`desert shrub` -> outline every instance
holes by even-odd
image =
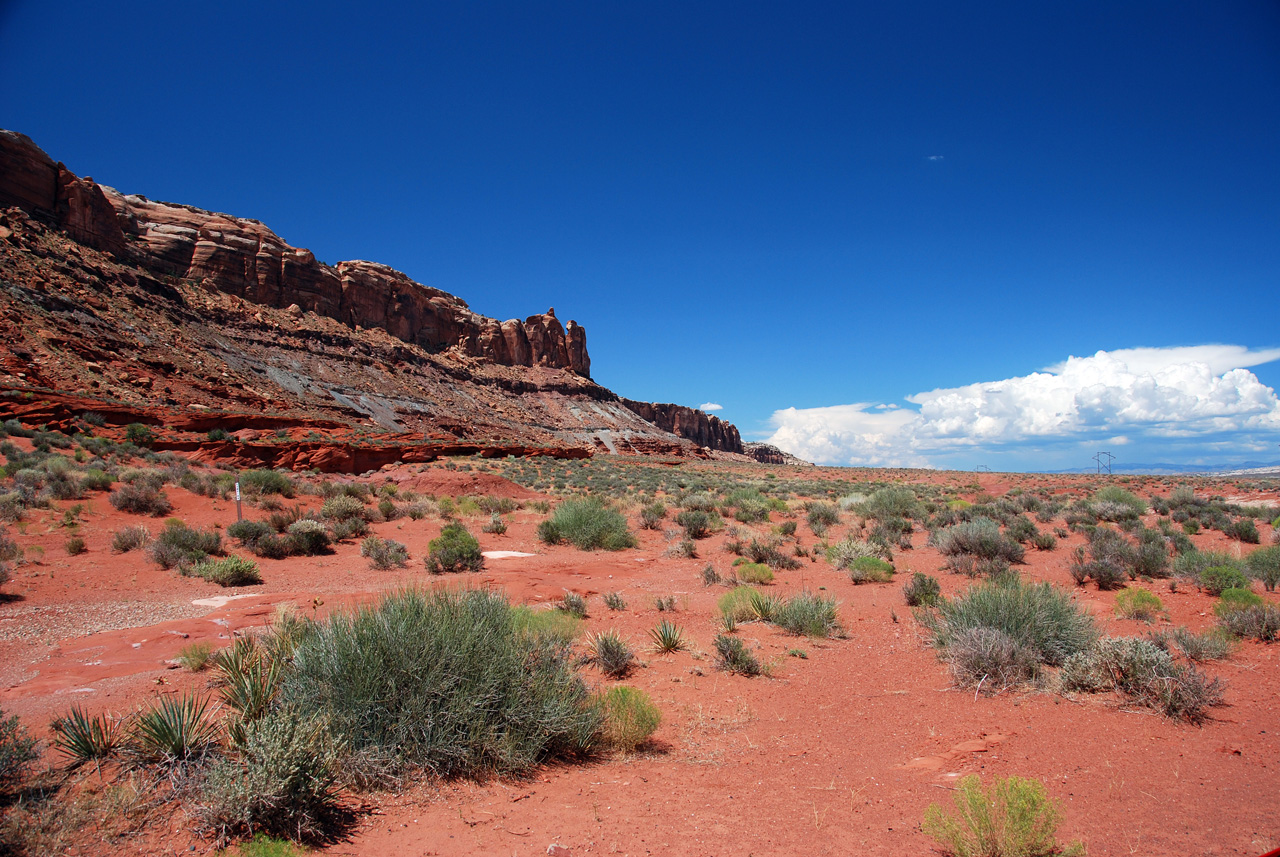
[[[1267,592],[1275,591],[1277,583],[1280,582],[1280,545],[1261,548],[1248,555],[1246,562],[1250,575],[1263,583]]]
[[[120,721],[107,714],[90,715],[78,706],[73,706],[68,713],[54,718],[50,725],[53,736],[52,747],[68,760],[68,768],[75,769],[90,763],[99,764],[116,754],[123,745],[125,734]]]
[[[956,634],[947,646],[946,653],[952,673],[958,685],[984,687],[993,692],[1018,685],[1035,678],[1039,671],[1039,660],[1034,652],[1013,640],[1008,634],[995,628],[980,626],[966,629]]]
[[[895,570],[892,564],[876,557],[860,557],[852,562],[848,567],[851,581],[856,584],[875,582],[888,582],[892,580]]]
[[[1232,566],[1213,566],[1202,571],[1199,578],[1199,584],[1209,595],[1220,596],[1224,590],[1233,588],[1242,589],[1247,589],[1249,585],[1248,579],[1240,569]]]
[[[601,697],[601,709],[604,717],[603,738],[606,745],[627,752],[632,751],[644,744],[657,729],[661,722],[661,713],[644,692],[638,689],[626,686],[615,686]]]
[[[681,628],[668,620],[664,620],[649,631],[649,635],[654,644],[655,650],[661,653],[670,653],[683,650],[687,645]]]
[[[843,630],[838,620],[836,602],[834,598],[826,598],[807,591],[804,591],[782,603],[774,612],[772,622],[791,634],[802,635],[813,638],[823,638],[839,634]]]
[[[608,609],[615,611],[622,611],[626,609],[626,602],[620,592],[616,592],[605,593],[602,597],[602,601]]]
[[[739,674],[746,676],[755,676],[761,674],[762,668],[758,660],[746,647],[742,640],[737,637],[722,634],[715,637],[714,642],[717,657],[716,662],[716,667],[727,672]]]
[[[256,585],[262,582],[257,564],[251,560],[232,555],[218,560],[205,560],[195,563],[191,568],[191,574],[225,587]]]
[[[1059,678],[1064,690],[1087,692],[1116,691],[1139,703],[1155,709],[1173,718],[1184,718],[1193,723],[1201,723],[1207,715],[1205,708],[1221,703],[1223,686],[1219,679],[1209,679],[1193,667],[1176,664],[1169,654],[1150,640],[1135,638],[1104,638],[1097,641],[1088,649],[1072,656],[1064,663]]]
[[[672,542],[667,548],[665,552],[666,556],[682,558],[697,558],[697,544],[691,539],[686,538]]]
[[[1185,627],[1180,626],[1166,632],[1153,632],[1148,635],[1155,644],[1167,650],[1176,649],[1188,659],[1196,662],[1226,659],[1234,649],[1235,639],[1233,635],[1221,628],[1213,628],[1198,634]]]
[[[588,613],[586,601],[584,597],[577,593],[570,591],[566,591],[561,600],[556,606],[560,610],[579,619],[586,617]]]
[[[711,535],[713,520],[712,514],[700,509],[685,509],[678,513],[675,520],[677,524],[684,528],[685,535],[691,539],[702,539]]]
[[[688,495],[682,500],[680,504],[683,509],[690,510],[699,510],[707,512],[712,512],[718,510],[719,504],[714,495],[706,492],[699,492]]]
[[[127,442],[131,443],[138,446],[145,446],[154,441],[154,434],[148,426],[140,423],[131,423],[126,426],[125,438]]]
[[[634,663],[634,652],[615,630],[607,630],[589,637],[586,644],[590,654],[590,661],[606,675],[615,678],[623,678],[628,674]]]
[[[364,502],[358,497],[342,494],[328,499],[322,504],[320,512],[322,518],[334,521],[345,521],[358,518],[365,519],[366,509]]]
[[[1247,567],[1244,561],[1237,558],[1228,553],[1219,551],[1194,551],[1181,554],[1174,560],[1173,568],[1175,575],[1198,585],[1203,572],[1212,567],[1225,567],[1234,568],[1242,573],[1246,571]]]
[[[152,559],[165,569],[177,568],[184,571],[212,555],[220,555],[224,553],[220,534],[213,530],[195,530],[180,521],[170,520],[149,547],[148,552]]]
[[[1018,542],[1024,544],[1032,540],[1039,535],[1039,531],[1035,524],[1026,517],[1019,515],[1006,527],[1006,535]]]
[[[1045,551],[1051,551],[1056,548],[1058,539],[1053,533],[1045,532],[1038,532],[1031,540],[1032,545],[1038,550]]]
[[[1218,618],[1219,626],[1236,636],[1270,643],[1280,638],[1280,608],[1272,604],[1250,606],[1228,612]]]
[[[920,572],[915,572],[910,581],[903,587],[904,597],[908,605],[914,607],[920,606],[927,607],[936,606],[941,600],[941,588],[937,579],[927,574]]]
[[[233,755],[218,760],[209,770],[201,787],[202,804],[200,813],[203,823],[221,839],[263,832],[306,840],[319,838],[326,830],[339,809],[340,745],[334,741],[323,718],[302,716],[292,711],[279,711],[243,724]]]
[[[1261,537],[1252,518],[1242,518],[1228,524],[1222,531],[1230,538],[1249,544],[1260,544]]]
[[[640,525],[642,529],[651,530],[655,530],[659,529],[667,514],[667,507],[660,501],[656,501],[641,508],[640,516]]]
[[[129,749],[140,758],[151,763],[170,764],[202,756],[211,749],[219,737],[220,727],[210,711],[208,698],[191,694],[161,697],[136,717],[129,739]]]
[[[455,521],[445,525],[439,537],[430,541],[428,545],[428,555],[424,560],[427,570],[433,574],[480,571],[483,567],[484,559],[478,542],[462,524]]]
[[[124,483],[109,494],[109,501],[114,508],[126,513],[149,515],[156,517],[164,516],[172,510],[172,504],[166,494],[158,488],[147,484],[133,483]]]
[[[812,501],[805,504],[806,519],[811,529],[817,534],[825,533],[826,529],[839,523],[840,519],[839,511],[834,504],[821,501]]]
[[[6,562],[21,559],[23,556],[23,551],[19,544],[9,534],[7,528],[0,526],[0,562]]]
[[[1133,577],[1161,578],[1168,577],[1170,562],[1168,540],[1157,530],[1143,530],[1139,535],[1137,547],[1130,573]]]
[[[790,538],[795,536],[797,528],[796,521],[783,521],[778,527],[778,533],[784,537]]]
[[[288,498],[294,497],[295,487],[293,480],[286,475],[272,470],[255,469],[243,471],[239,477],[242,489],[250,495],[278,495]]]
[[[15,522],[21,519],[24,511],[25,504],[20,492],[5,492],[0,494],[0,521]]]
[[[613,551],[634,547],[637,539],[628,530],[625,517],[596,498],[590,497],[583,499],[569,499],[558,505],[550,518],[539,525],[537,532],[539,539],[548,544],[557,544],[568,541],[583,551],[600,549]]]
[[[341,520],[333,521],[330,526],[331,535],[334,541],[342,541],[367,536],[370,530],[367,520],[362,515]]]
[[[968,775],[960,780],[954,796],[954,812],[950,814],[936,803],[926,810],[922,827],[924,833],[938,841],[948,853],[957,857],[1050,857],[1054,855],[1083,855],[1084,848],[1076,842],[1064,849],[1056,843],[1056,833],[1062,814],[1039,781],[1014,777],[995,780],[989,789],[984,789],[977,775]]]
[[[1214,614],[1220,617],[1230,612],[1255,606],[1266,604],[1265,599],[1248,589],[1236,588],[1229,588],[1222,591],[1218,603],[1214,605]]]
[[[581,679],[572,671],[569,650],[561,638],[519,627],[516,613],[499,594],[481,591],[400,592],[353,613],[338,614],[314,626],[300,641],[281,692],[284,702],[329,718],[331,732],[354,752],[380,753],[402,769],[421,767],[441,776],[520,773],[551,757],[573,755],[590,749],[598,737],[602,717]]]
[[[752,539],[744,546],[743,555],[753,563],[764,564],[774,569],[783,570],[792,570],[800,567],[799,561],[794,557],[788,555],[781,550],[781,544],[776,537],[768,536],[761,539]]]
[[[237,540],[241,546],[251,549],[259,542],[272,536],[275,531],[273,527],[267,523],[261,521],[241,520],[229,525],[226,530],[227,535]]]
[[[920,513],[920,504],[915,492],[910,488],[903,486],[892,486],[878,489],[861,505],[860,510],[864,516],[883,521],[890,518],[911,518],[918,517]]]
[[[1158,597],[1144,589],[1131,587],[1123,590],[1116,595],[1116,614],[1122,618],[1139,619],[1148,622],[1152,621],[1163,608],[1163,604]]]
[[[541,610],[536,611],[524,606],[514,606],[511,611],[513,626],[518,633],[544,637],[567,645],[573,642],[581,633],[582,623],[581,618],[559,609]]]
[[[978,627],[987,627],[1002,631],[1016,643],[1032,651],[1039,661],[1053,666],[1060,665],[1067,657],[1088,647],[1098,635],[1091,617],[1074,604],[1068,596],[1047,583],[1028,583],[1018,580],[982,582],[954,599],[941,601],[936,611],[918,613],[937,648],[946,649],[959,632]]]
[[[266,517],[266,522],[276,533],[285,534],[293,524],[306,518],[308,514],[301,504],[295,504],[294,506],[273,511]]]
[[[709,562],[702,570],[700,574],[700,578],[704,586],[709,586],[717,584],[721,582],[721,578],[717,570]]]
[[[31,765],[39,756],[36,739],[31,738],[17,716],[4,717],[4,711],[0,709],[0,792],[6,791],[20,783],[29,771]]]
[[[331,552],[330,546],[331,542],[329,534],[324,524],[318,521],[304,518],[295,522],[289,526],[286,539],[292,553],[307,556],[326,554]]]
[[[495,512],[491,514],[490,521],[482,526],[482,531],[489,534],[502,535],[506,533],[508,529],[508,524],[499,513]]]
[[[81,479],[81,487],[86,490],[103,491],[110,490],[114,482],[114,478],[100,469],[91,468],[86,471]]]
[[[746,562],[736,566],[736,572],[742,581],[749,584],[764,584],[773,583],[774,575],[771,569],[766,564]]]
[[[1023,562],[1025,552],[1022,545],[1000,532],[999,524],[989,518],[979,517],[934,532],[930,539],[944,556],[967,554],[982,558],[1001,558],[1011,563]]]
[[[212,663],[213,647],[209,641],[197,641],[181,648],[176,659],[183,667],[193,672],[198,672],[203,670]]]
[[[360,553],[362,557],[369,558],[372,569],[387,570],[397,567],[406,567],[409,556],[406,546],[399,542],[374,536],[370,536],[362,540]]]
[[[722,616],[727,617],[736,622],[748,622],[759,618],[753,602],[753,594],[758,595],[756,591],[748,586],[738,586],[718,598],[717,607]]]
[[[87,547],[85,541],[82,537],[77,535],[69,537],[65,542],[64,546],[68,555],[75,556],[79,555],[87,551]]]

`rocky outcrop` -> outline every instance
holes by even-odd
[[[743,446],[738,430],[731,424],[697,409],[674,404],[660,404],[635,401],[623,398],[620,402],[643,419],[666,431],[709,449],[735,453],[743,453]]]
[[[745,454],[761,463],[811,467],[815,465],[788,453],[773,445],[760,442],[750,442],[743,444]]]
[[[523,320],[500,321],[475,314],[462,299],[423,285],[384,265],[362,261],[341,262],[335,267],[317,261],[311,251],[291,246],[261,222],[116,192],[89,179],[77,177],[23,135],[0,130],[0,207],[17,206],[68,233],[73,239],[149,271],[199,282],[205,287],[278,309],[294,305],[354,327],[381,328],[398,338],[433,353],[449,350],[502,365],[559,368],[589,379],[591,370],[584,329],[572,320],[563,326],[552,310]]]

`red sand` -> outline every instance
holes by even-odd
[[[544,768],[526,781],[415,785],[401,795],[360,796],[371,807],[348,839],[324,850],[335,855],[428,854],[545,854],[552,843],[577,854],[924,854],[934,846],[918,827],[928,804],[949,801],[955,781],[964,775],[1039,777],[1064,809],[1060,840],[1081,839],[1091,854],[1260,854],[1280,845],[1280,717],[1277,647],[1245,642],[1231,659],[1205,668],[1228,681],[1226,701],[1201,728],[1173,721],[1108,697],[1071,700],[1050,693],[1022,692],[986,697],[955,689],[903,603],[901,586],[914,570],[936,574],[949,594],[970,582],[941,570],[941,557],[916,533],[914,550],[897,554],[897,583],[856,586],[822,560],[778,575],[776,594],[823,588],[838,599],[848,638],[813,642],[763,625],[742,625],[739,633],[773,669],[773,677],[749,679],[716,672],[710,651],[720,587],[702,587],[698,573],[708,561],[727,572],[733,556],[722,549],[723,533],[698,543],[699,559],[666,558],[664,535],[640,530],[641,548],[608,555],[542,545],[535,539],[536,511],[518,511],[506,536],[482,534],[480,518],[467,522],[486,550],[522,550],[536,556],[489,560],[484,572],[441,580],[425,574],[420,561],[442,522],[401,520],[374,526],[375,533],[406,543],[413,558],[409,570],[369,571],[356,543],[339,545],[335,556],[259,561],[266,583],[233,591],[158,568],[141,554],[112,554],[110,535],[126,524],[162,522],[119,513],[95,494],[80,530],[89,552],[69,558],[58,511],[34,511],[13,535],[24,548],[43,547],[43,559],[17,568],[0,601],[0,705],[43,735],[50,719],[74,704],[118,712],[132,710],[154,694],[207,686],[208,678],[166,664],[185,645],[204,638],[225,646],[233,631],[263,625],[282,602],[322,612],[410,584],[494,586],[517,602],[550,602],[570,589],[589,597],[588,630],[618,629],[645,661],[625,682],[648,691],[665,717],[651,748],[635,756]],[[206,852],[212,845],[190,834],[191,821],[179,811],[167,825],[116,845],[115,854]],[[1200,629],[1213,624],[1211,597],[1161,582],[1145,585],[1162,598],[1172,623]],[[198,527],[234,522],[235,503],[198,497],[170,486],[175,515]],[[1069,553],[1082,537],[1074,535],[1052,553],[1029,552],[1023,575],[1070,588]],[[1074,589],[1111,634],[1142,634],[1147,625],[1113,618],[1114,593]],[[673,618],[692,640],[692,652],[652,655],[646,634],[661,618]],[[449,492],[461,476],[436,467],[421,473],[405,472],[404,487]],[[1073,485],[1068,477],[981,477],[983,491],[999,494],[1011,485]],[[526,498],[525,490],[484,477],[482,491]],[[629,605],[624,612],[609,612],[597,596],[620,591]],[[194,607],[192,600],[241,595],[218,607]],[[674,595],[678,610],[660,615],[653,601]],[[1200,546],[1225,544],[1217,533],[1195,537]],[[82,630],[105,623],[118,628],[84,636]],[[44,639],[13,639],[21,627]],[[801,521],[802,542],[816,541]],[[591,683],[611,683],[589,670]]]

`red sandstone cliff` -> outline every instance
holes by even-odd
[[[318,262],[309,250],[293,247],[260,222],[120,193],[85,178],[80,178],[52,159],[24,135],[0,130],[0,207],[18,206],[68,233],[74,240],[154,272],[195,281],[206,287],[274,308],[295,305],[354,327],[381,328],[398,338],[433,353],[451,349],[501,365],[562,368],[589,379],[591,370],[584,329],[572,320],[563,326],[552,310],[523,320],[499,321],[473,313],[462,299],[418,283],[385,265],[362,261],[341,262],[335,267]]]
[[[674,404],[651,403],[635,401],[623,398],[621,403],[640,417],[666,431],[710,449],[743,454],[744,448],[738,431],[735,426],[700,410]]]

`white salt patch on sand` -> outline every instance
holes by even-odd
[[[496,551],[483,551],[482,554],[485,558],[494,559],[504,559],[509,558],[534,556],[536,554],[516,551],[510,551],[498,550]]]
[[[215,608],[220,608],[226,606],[226,604],[234,600],[259,597],[264,597],[260,594],[240,594],[242,595],[223,596],[219,596],[203,599],[193,600],[192,604],[196,606]]]

